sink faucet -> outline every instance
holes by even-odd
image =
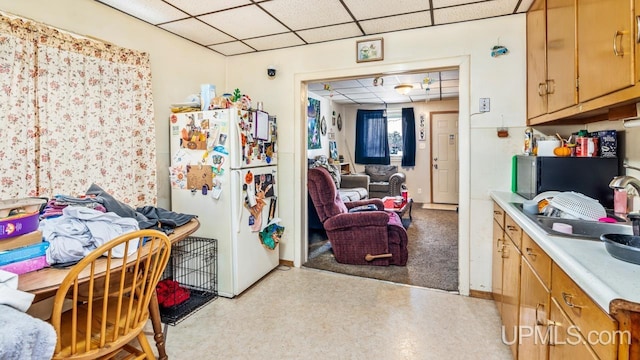
[[[610,188],[615,189],[623,189],[630,185],[631,186],[635,188],[638,193],[640,193],[640,180],[634,177],[630,176],[617,176],[612,179],[612,180],[609,185]]]

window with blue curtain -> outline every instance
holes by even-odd
[[[381,164],[386,165],[390,164],[390,157],[387,128],[387,119],[383,110],[363,110],[359,109],[357,112],[356,121],[355,161],[357,164]]]
[[[415,130],[415,118],[413,108],[402,108],[402,121],[403,143],[403,148],[401,166],[406,167],[411,167],[415,166],[416,139]]]

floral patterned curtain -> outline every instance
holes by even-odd
[[[157,205],[155,127],[151,89],[151,75],[148,55],[95,40],[78,37],[40,24],[30,23],[33,32],[37,34],[37,43],[34,53],[37,69],[34,84],[37,105],[33,112],[36,122],[36,137],[39,144],[36,162],[38,167],[33,175],[36,179],[36,195],[50,197],[57,194],[81,195],[94,182],[118,199],[133,206]]]
[[[10,21],[1,18],[0,25],[0,164],[0,198],[4,199],[37,195],[36,168],[36,156],[37,144],[36,140],[37,128],[35,113],[35,96],[34,77],[36,65],[35,60],[35,43],[33,32],[20,20]]]

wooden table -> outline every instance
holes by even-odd
[[[50,297],[54,296],[59,286],[68,273],[69,268],[55,268],[49,267],[40,270],[19,275],[18,289],[35,295],[34,303]],[[159,355],[159,359],[165,360],[168,359],[165,348],[165,343],[157,297],[155,293],[151,300],[149,311],[154,333],[154,337]],[[173,233],[168,236],[172,244],[179,242],[195,232],[200,226],[199,221],[194,218],[188,223],[182,226],[175,228]]]

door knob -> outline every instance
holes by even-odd
[[[438,169],[438,165],[436,164],[433,165],[434,169]]]

